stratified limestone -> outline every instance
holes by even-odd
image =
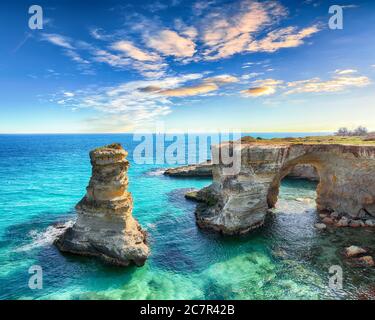
[[[164,171],[164,175],[175,177],[187,178],[196,177],[212,177],[213,163],[209,160],[199,164],[195,164],[167,169]],[[288,177],[292,178],[301,179],[305,179],[313,181],[319,181],[319,176],[316,170],[313,166],[306,164],[298,165],[294,167],[288,175]]]
[[[173,177],[212,177],[212,165],[211,161],[207,161],[207,162],[185,166],[178,167],[165,170],[164,175],[170,176]]]
[[[130,163],[126,160],[127,153],[118,143],[90,151],[90,156],[92,167],[92,174],[85,197],[75,206],[78,215],[76,223],[56,240],[55,244],[61,251],[76,254],[98,257],[107,262],[115,265],[124,266],[134,263],[139,266],[143,265],[149,254],[149,250],[146,243],[146,235],[132,215],[133,202],[131,195],[128,191],[128,182],[127,171]]]
[[[213,166],[213,181],[212,185],[198,192],[197,198],[206,200],[197,205],[196,215],[198,226],[209,228],[228,234],[243,233],[262,225],[268,210],[276,205],[281,180],[297,165],[313,165],[321,178],[317,190],[317,206],[318,210],[334,211],[351,219],[367,218],[375,215],[375,146],[325,144],[255,143],[249,142],[240,144],[236,143],[226,143],[216,146],[212,146],[212,152],[218,154],[226,149],[232,149],[237,146],[241,160],[239,171],[231,175],[225,173],[228,166],[220,163]]]

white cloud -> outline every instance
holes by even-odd
[[[53,99],[55,102],[75,110],[78,109],[93,109],[99,111],[102,116],[90,119],[91,127],[101,131],[115,131],[128,130],[142,129],[143,127],[151,125],[161,117],[171,113],[173,104],[171,99],[179,99],[192,96],[205,95],[213,91],[220,89],[220,86],[228,83],[232,83],[236,78],[229,75],[222,75],[213,77],[208,81],[203,78],[203,74],[196,73],[194,74],[188,74],[177,77],[167,77],[160,80],[151,80],[133,81],[106,88],[93,88],[85,90],[78,90],[74,92],[68,91],[64,91]]]
[[[41,39],[49,42],[55,45],[62,47],[66,49],[74,49],[74,48],[71,43],[71,40],[67,37],[61,35],[55,34],[43,34]]]
[[[196,51],[195,49],[196,45],[191,39],[183,37],[178,34],[174,31],[168,30],[163,30],[154,35],[150,36],[146,36],[146,45],[164,55],[169,56],[173,56],[177,58],[181,58],[192,57]]]
[[[370,85],[371,81],[368,77],[364,76],[352,76],[338,75],[329,80],[321,80],[319,77],[311,79],[290,82],[287,84],[288,88],[286,94],[307,93],[323,93],[338,92],[346,90],[346,89],[364,87]]]
[[[298,31],[296,27],[289,27],[276,30],[269,32],[266,37],[260,40],[255,40],[250,43],[246,51],[257,52],[274,52],[283,48],[288,48],[297,47],[303,44],[305,39],[320,31],[318,26],[312,26]]]
[[[129,66],[131,62],[131,59],[117,55],[111,53],[105,50],[95,50],[97,51],[93,52],[94,57],[93,59],[98,62],[101,62],[106,63],[113,67],[122,67]]]
[[[253,72],[254,73],[245,74],[241,76],[241,79],[244,80],[248,80],[256,77],[262,74],[263,73],[259,73]]]
[[[274,87],[254,87],[244,90],[242,90],[241,93],[245,96],[255,97],[266,96],[270,95],[275,93],[276,91]]]
[[[271,79],[261,79],[253,82],[253,86],[249,89],[243,90],[241,92],[244,96],[251,97],[256,97],[272,95],[272,94],[276,93],[277,88],[285,82],[281,80]]]
[[[188,86],[179,88],[171,89],[160,91],[160,94],[172,97],[181,97],[194,96],[208,93],[214,91],[218,90],[218,85],[214,83],[203,83],[192,86]]]
[[[67,92],[63,92],[63,95],[67,97],[74,97],[74,93],[66,91]]]
[[[219,75],[212,77],[207,78],[203,81],[208,82],[214,83],[219,85],[223,85],[225,84],[238,82],[239,80],[238,78],[228,74],[222,74],[224,75]]]
[[[356,73],[359,71],[352,69],[347,69],[343,70],[337,69],[339,70],[335,70],[335,73],[339,75],[343,75]]]
[[[212,14],[205,18],[206,22],[203,32],[202,40],[208,48],[204,53],[206,59],[211,60],[225,58],[237,53],[247,51],[248,47],[256,33],[275,22],[280,17],[285,16],[286,12],[282,6],[275,2],[266,2],[262,3],[250,1],[241,1],[239,10],[237,2],[235,7],[238,11],[234,13],[230,10],[221,9],[221,10]]]
[[[160,57],[156,54],[147,52],[136,47],[132,42],[128,41],[118,41],[111,46],[112,49],[123,52],[125,55],[136,60],[141,61],[148,61],[155,62],[160,60]]]

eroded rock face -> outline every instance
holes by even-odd
[[[213,166],[213,181],[212,185],[200,191],[197,196],[207,200],[203,203],[198,204],[196,212],[197,222],[200,226],[214,229],[227,234],[243,233],[262,225],[268,209],[274,207],[277,201],[280,182],[296,165],[311,165],[315,167],[320,177],[320,182],[317,189],[317,208],[321,210],[334,211],[350,218],[361,218],[367,216],[375,216],[375,146],[355,146],[324,144],[274,144],[248,143],[240,145],[241,166],[239,172],[233,175],[224,174],[225,165],[219,164]],[[227,143],[211,148],[233,148],[233,144]]]
[[[296,165],[290,172],[287,176],[291,178],[300,179],[306,179],[312,181],[318,181],[320,180],[319,175],[315,167],[311,165],[307,164],[302,164],[300,165]]]
[[[185,166],[174,168],[170,168],[166,170],[165,169],[164,175],[175,177],[212,177],[212,165],[211,161],[209,161],[202,163],[198,164]]]
[[[164,172],[164,175],[175,177],[182,177],[180,178],[189,177],[212,177],[213,163],[209,160],[199,164],[195,164],[173,168],[166,169]],[[296,166],[292,169],[288,175],[288,177],[292,178],[301,179],[305,179],[313,181],[319,181],[319,176],[317,172],[316,168],[308,164],[302,164]]]
[[[146,243],[146,234],[132,215],[133,202],[131,195],[128,191],[128,181],[127,172],[129,164],[126,159],[127,153],[120,145],[114,144],[91,151],[90,156],[92,167],[92,174],[86,194],[80,202],[76,205],[77,219],[74,225],[65,232],[55,243],[61,251],[76,254],[98,257],[107,262],[115,265],[126,266],[133,262],[139,266],[143,265],[149,254],[149,249]]]

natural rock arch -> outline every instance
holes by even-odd
[[[366,146],[330,144],[294,144],[288,143],[276,144],[256,142],[241,144],[226,143],[212,147],[214,153],[218,153],[224,148],[239,148],[238,154],[241,158],[241,164],[239,170],[235,174],[229,175],[225,174],[227,166],[220,163],[213,166],[213,184],[198,193],[198,199],[202,202],[197,206],[196,215],[198,224],[203,227],[207,227],[228,234],[243,233],[262,225],[269,208],[276,204],[280,180],[297,164],[309,164],[318,169],[320,181],[317,191],[317,210],[335,211],[353,218],[357,218],[367,215],[375,215],[375,146]]]
[[[319,172],[322,171],[322,164],[310,162],[308,159],[303,159],[306,157],[301,157],[289,162],[283,166],[278,174],[276,174],[273,180],[270,185],[267,196],[267,202],[269,208],[274,208],[278,200],[279,191],[282,180],[290,174],[296,167],[301,166],[306,166],[314,168],[319,178],[317,180],[319,183],[316,190],[317,192],[317,200],[318,202],[319,194],[320,176]]]

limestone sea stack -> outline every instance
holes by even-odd
[[[149,249],[146,242],[146,233],[142,229],[139,223],[132,216],[133,201],[131,195],[128,191],[128,180],[127,171],[130,163],[126,160],[127,152],[118,144],[113,144],[90,151],[90,156],[92,167],[92,174],[85,197],[76,205],[77,218],[76,223],[54,242],[61,251],[81,255],[98,257],[108,263],[121,266],[126,266],[132,263],[142,267],[149,254]]]

